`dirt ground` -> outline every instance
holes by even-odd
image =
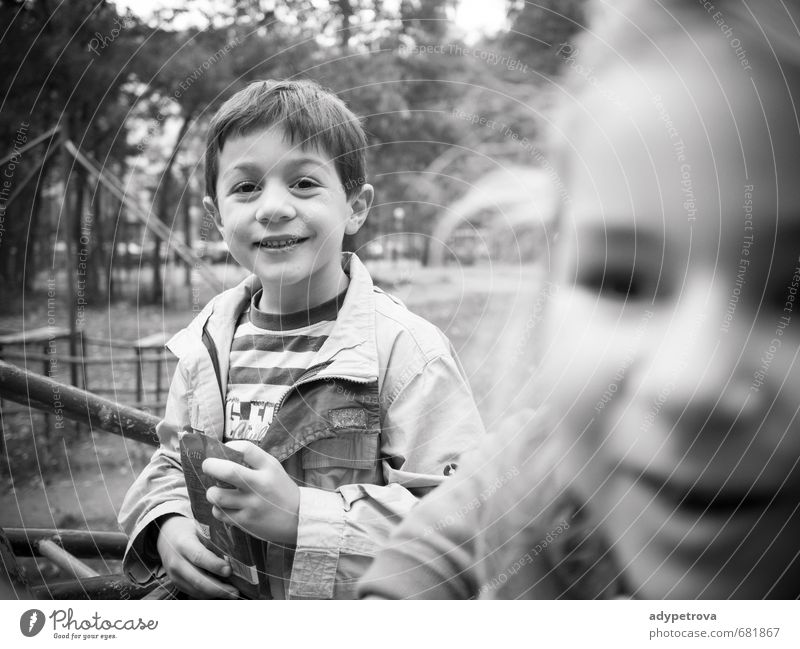
[[[533,305],[539,274],[531,267],[482,267],[424,269],[411,264],[373,264],[370,270],[378,283],[405,302],[411,309],[438,325],[450,338],[467,373],[487,429],[491,431],[512,407],[511,402],[524,393],[524,384],[530,374],[531,323],[537,320]],[[68,428],[53,432],[51,442],[45,445],[44,419],[37,413],[8,414],[13,405],[3,401],[3,423],[7,452],[0,467],[0,527],[16,526],[105,530],[116,530],[116,517],[124,494],[154,449],[99,431],[75,431]],[[164,306],[138,306],[127,303],[86,309],[86,330],[96,336],[132,340],[160,331],[174,333],[193,316],[185,301],[168,297]],[[0,317],[0,330],[9,331],[38,327],[47,322],[46,295],[27,299],[23,310]],[[112,365],[92,369],[92,385],[131,385],[133,368]],[[57,311],[58,325],[66,325],[64,304]],[[234,271],[227,279],[239,277]],[[190,295],[185,286],[181,294]]]

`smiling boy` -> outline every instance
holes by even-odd
[[[119,522],[130,538],[123,569],[135,581],[146,582],[166,574],[180,590],[194,597],[237,597],[237,592],[226,581],[231,567],[199,543],[180,465],[178,433],[187,426],[217,437],[244,454],[247,467],[214,458],[204,461],[203,472],[232,488],[211,487],[206,494],[216,515],[260,539],[272,598],[345,598],[354,596],[355,583],[390,530],[424,494],[442,481],[456,458],[484,432],[468,383],[444,334],[373,285],[367,271],[355,255],[342,254],[343,237],[359,230],[372,204],[373,188],[365,182],[365,135],[358,120],[337,97],[309,81],[253,83],[223,104],[208,129],[205,208],[214,218],[235,260],[254,274],[238,286],[219,295],[167,346],[179,359],[164,418],[158,428],[161,445],[126,497]]]

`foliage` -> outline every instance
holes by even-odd
[[[516,139],[537,140],[539,115],[547,101],[547,79],[559,69],[554,45],[568,39],[583,19],[583,0],[549,0],[545,2],[508,2],[512,30],[468,45],[448,17],[458,0],[403,0],[397,4],[374,0],[329,0],[327,9],[322,1],[218,0],[213,15],[201,15],[197,9],[161,10],[151,18],[121,14],[108,0],[32,0],[12,2],[0,0],[3,68],[7,71],[0,83],[0,150],[11,150],[22,120],[29,120],[28,141],[59,123],[83,152],[125,183],[129,194],[171,228],[197,234],[202,186],[202,154],[205,125],[221,102],[252,79],[308,77],[339,93],[363,119],[371,143],[368,155],[370,178],[377,190],[377,205],[367,228],[350,245],[357,246],[396,227],[391,215],[399,204],[406,210],[405,229],[428,234],[439,210],[457,198],[469,183],[503,160],[534,163]],[[12,293],[32,286],[39,272],[53,269],[55,236],[64,241],[67,215],[77,241],[82,213],[93,214],[89,257],[96,297],[113,297],[111,278],[117,236],[141,244],[156,272],[151,299],[160,299],[160,243],[138,233],[116,200],[99,195],[92,178],[68,160],[53,156],[41,176],[26,185],[5,212],[5,231],[0,242],[0,278]],[[24,153],[15,171],[11,191],[40,166],[47,143]],[[54,193],[67,176],[72,191],[67,200],[46,207],[42,195]],[[474,123],[467,115],[504,125],[502,129]]]

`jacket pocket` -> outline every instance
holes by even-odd
[[[378,473],[379,432],[368,429],[365,423],[363,426],[337,427],[330,431],[335,435],[312,442],[301,451],[301,464],[303,472],[303,480],[307,486],[329,490],[334,490],[345,484],[375,483]]]

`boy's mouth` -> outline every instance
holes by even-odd
[[[262,238],[262,239],[254,244],[261,249],[273,251],[283,251],[291,249],[309,239],[306,237],[302,237],[286,235],[282,235],[280,236],[270,236]]]

